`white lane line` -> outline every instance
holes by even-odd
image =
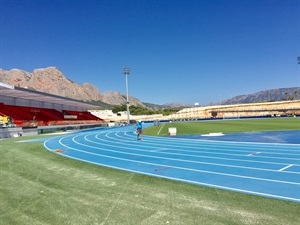
[[[147,154],[142,154],[132,153],[120,151],[120,148],[123,149],[133,150],[136,151],[136,147],[133,147],[135,148],[123,146],[126,145],[133,146],[126,143],[126,144],[122,143],[122,145],[116,144],[116,142],[107,141],[103,139],[99,139],[98,134],[95,135],[96,139],[100,140],[100,142],[96,142],[89,139],[87,138],[91,135],[89,134],[82,136],[86,141],[88,141],[83,143],[79,141],[76,141],[77,137],[82,137],[80,136],[75,136],[72,138],[73,142],[83,146],[88,147],[95,149],[99,149],[103,150],[107,152],[112,152],[119,153],[127,155],[131,155],[149,158],[153,158],[167,160],[182,162],[186,162],[190,163],[201,164],[218,166],[229,167],[246,169],[255,170],[266,171],[275,172],[279,170],[259,168],[229,164],[224,163],[210,162],[194,160],[186,160],[175,157],[175,158],[171,157],[155,156],[151,156]],[[162,151],[166,150],[170,150],[170,148],[154,148],[144,149],[145,145],[142,149],[136,152],[158,152],[162,153]],[[114,150],[106,147],[118,147],[118,149]],[[88,143],[92,143],[97,144],[97,146],[89,145],[88,144]],[[114,134],[112,133],[104,133],[107,138],[108,136],[106,135],[110,134]],[[181,154],[177,154],[171,153],[173,155],[179,155]],[[288,172],[291,173],[297,173],[295,172]],[[112,144],[106,144],[107,142]],[[101,147],[98,146],[100,145]]]
[[[173,180],[185,182],[192,183],[200,185],[206,185],[204,186],[219,188],[234,191],[242,192],[252,194],[256,194],[269,197],[273,197],[282,199],[295,201],[300,202],[300,198],[286,197],[288,196],[277,195],[260,192],[253,191],[244,189],[228,187],[229,186],[224,186],[208,183],[190,180],[167,176],[140,171],[126,168],[101,163],[88,160],[84,160],[84,159],[68,155],[63,155],[66,157],[77,160],[97,165],[109,167],[109,168],[120,169],[126,171],[157,177],[170,179]],[[50,150],[52,149],[47,148],[45,145],[46,149]]]
[[[279,165],[285,166],[286,164],[287,163],[266,162],[262,161],[250,160],[246,160],[238,158],[237,159],[233,158],[229,158],[212,156],[206,156],[194,154],[186,154],[189,153],[194,153],[197,151],[189,151],[181,150],[178,152],[184,152],[184,154],[182,153],[176,153],[177,151],[173,149],[173,145],[168,145],[164,146],[163,144],[151,145],[152,146],[148,150],[144,148],[146,146],[143,146],[143,148],[136,149],[138,148],[132,148],[132,143],[136,143],[136,141],[135,141],[129,140],[131,141],[122,142],[119,146],[119,148],[125,149],[132,150],[136,152],[158,152],[162,154],[165,154],[175,156],[182,156],[193,157],[198,159],[202,158],[207,159],[205,158],[214,159],[238,162],[249,162],[253,163]],[[120,141],[120,139],[116,139],[111,137],[108,138],[116,141],[109,141],[105,139],[100,138],[99,135],[96,135],[95,138],[100,141],[97,144],[101,143],[102,146],[112,146],[117,147],[116,142],[117,141]],[[95,143],[95,141],[85,138],[88,142]],[[107,144],[103,144],[106,143],[113,143],[113,145]],[[292,164],[295,166],[300,166],[297,164]],[[148,145],[151,142],[147,141],[146,141]],[[168,152],[164,153],[165,150],[168,150]],[[186,146],[182,145],[183,149]],[[288,172],[291,173],[297,173],[295,172]],[[206,151],[202,153],[208,153]],[[222,165],[228,165],[223,163]],[[120,136],[116,135],[116,136],[121,137],[123,136]],[[156,147],[158,146],[163,146],[161,147]],[[276,170],[272,170],[270,171],[274,171]],[[198,150],[197,153],[199,152]]]
[[[123,161],[140,163],[140,164],[157,166],[164,167],[172,166],[175,169],[186,171],[198,172],[202,173],[218,175],[225,176],[235,177],[248,179],[265,181],[270,182],[282,183],[287,184],[296,185],[300,185],[300,183],[290,182],[289,181],[277,180],[266,178],[253,177],[251,176],[234,174],[222,172],[213,171],[209,171],[201,169],[192,168],[188,168],[180,166],[176,166],[169,164],[154,163],[152,162],[140,161],[131,159],[127,159],[115,156],[104,155],[104,154],[90,152],[85,150],[76,148],[66,145],[61,142],[62,139],[60,139],[59,142],[62,146],[66,147],[70,150],[72,150],[90,155],[94,155],[98,157],[100,156],[101,157],[113,159]],[[75,138],[77,137],[73,137],[72,139],[74,143],[75,143],[81,146],[88,146],[86,147],[107,151],[110,151],[106,149],[93,146],[86,145],[76,141]],[[129,154],[131,155],[147,157],[149,157],[150,156],[138,154]],[[112,152],[119,152],[117,151],[109,150]],[[173,161],[179,161],[174,159],[173,159]],[[161,157],[154,157],[157,158],[163,158]],[[179,160],[182,161],[188,161],[186,160]],[[92,162],[94,161],[89,161]]]
[[[260,154],[262,152],[257,152],[249,154],[246,156],[254,156]]]
[[[155,176],[160,177],[164,177],[175,180],[183,181],[187,181],[191,183],[202,184],[210,186],[221,187],[231,190],[241,190],[246,192],[247,193],[255,193],[261,194],[267,196],[279,197],[284,199],[295,200],[299,202],[300,199],[298,198],[293,198],[277,195],[268,194],[252,191],[240,189],[232,188],[224,186],[220,186],[207,183],[202,183],[198,181],[185,180],[183,179],[178,178],[170,177],[159,175],[154,175]],[[123,168],[115,166],[103,164],[103,163],[87,160],[81,159],[77,157],[65,155],[67,157],[83,161],[99,165],[109,166],[107,167],[122,169],[122,170],[134,172],[149,175],[153,175],[152,173],[143,172],[130,169]],[[291,164],[279,170],[280,171],[284,170],[296,164]],[[45,148],[49,150],[51,149],[47,147],[46,142],[48,143],[48,141],[45,141],[44,144]],[[177,167],[180,169],[184,169],[185,168]],[[247,176],[243,176],[241,177],[247,178]],[[60,142],[60,143],[64,146],[67,146],[65,145]],[[107,157],[110,158],[116,158],[114,157]],[[71,149],[75,149],[77,148],[72,148],[71,146]],[[80,151],[79,149],[79,152],[83,152],[85,151]],[[96,155],[100,156],[102,155],[98,154]],[[148,164],[153,164],[151,163],[145,163]],[[59,139],[59,141],[63,140],[61,139]],[[223,174],[221,173],[216,173],[219,174]],[[156,165],[158,164],[154,164],[152,165]],[[208,171],[204,171],[202,172],[206,172]],[[225,175],[229,176],[226,174],[225,174]],[[103,156],[106,157],[108,156]],[[164,164],[159,164],[162,165]]]
[[[162,129],[164,125],[164,123],[161,128],[159,130],[157,134],[158,136],[160,133],[160,132]]]
[[[114,156],[110,156],[98,153],[95,153],[80,149],[65,145],[60,140],[59,142],[62,146],[67,147],[71,150],[83,153],[88,155],[92,155],[94,156],[107,158],[121,161],[137,163],[141,164],[154,166],[157,167],[168,167],[172,166],[173,169],[176,169],[186,171],[196,172],[201,173],[218,175],[225,176],[241,178],[246,179],[256,180],[270,182],[280,183],[294,185],[300,186],[300,183],[293,182],[287,181],[277,180],[266,178],[262,178],[243,175],[233,174],[222,172],[209,171],[200,169],[188,168],[180,166],[174,166],[169,164],[157,163],[142,161],[135,160],[131,159],[127,159]],[[86,146],[86,145],[80,143],[75,140],[72,140],[77,144],[82,146]],[[92,163],[96,163],[94,162],[96,161],[86,160]],[[101,148],[97,148],[97,149],[106,150],[106,149]],[[90,147],[94,148],[96,147],[91,146],[87,146]]]
[[[292,166],[294,165],[292,164],[291,164],[277,171],[282,171],[287,169]]]
[[[158,152],[166,150],[169,150],[169,148],[156,148],[158,149],[150,150],[150,152]]]

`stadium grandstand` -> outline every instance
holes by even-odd
[[[0,82],[0,127],[26,127],[49,126],[61,125],[80,124],[97,124],[104,123],[104,120],[95,116],[86,110],[97,107],[94,105],[86,102],[50,94],[15,86],[13,86]]]

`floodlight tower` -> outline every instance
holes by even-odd
[[[129,104],[128,89],[128,76],[130,73],[130,68],[126,67],[124,67],[123,70],[123,74],[125,75],[126,81],[126,99],[127,115],[127,121],[129,125],[130,123],[130,117]]]
[[[194,105],[196,110],[194,111],[196,111],[195,115],[197,116],[195,116],[196,120],[197,120],[199,113],[199,108],[198,110],[199,104],[199,102],[195,102]]]
[[[300,57],[298,57],[297,60],[298,60],[298,64],[300,64]]]

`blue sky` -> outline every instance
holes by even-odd
[[[0,68],[7,70],[16,68],[31,72],[37,68],[55,66],[68,78],[77,83],[89,82],[96,86],[100,92],[117,91],[126,94],[125,79],[121,69],[125,66],[130,67],[131,73],[128,78],[129,94],[145,102],[160,104],[172,102],[181,102],[193,104],[198,101],[200,105],[205,105],[239,95],[252,93],[268,89],[300,86],[300,67],[297,63],[297,58],[300,54],[300,0],[8,0],[0,0]]]

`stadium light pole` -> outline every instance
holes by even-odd
[[[125,75],[126,83],[126,99],[127,115],[127,121],[129,125],[130,123],[130,117],[129,104],[128,89],[128,76],[130,73],[130,68],[126,67],[124,67],[123,70],[123,74]]]
[[[196,121],[198,119],[199,109],[198,110],[199,104],[199,102],[195,102],[194,105],[196,110],[194,111],[196,112],[195,115]]]

